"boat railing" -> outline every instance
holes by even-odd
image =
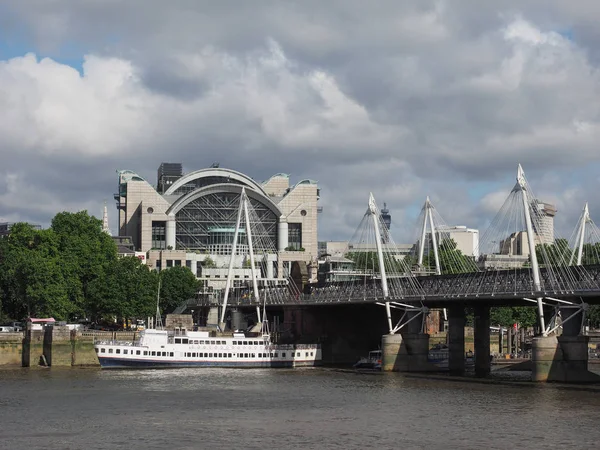
[[[95,340],[94,344],[99,345],[111,345],[124,346],[135,347],[139,347],[141,346],[139,342],[135,342],[118,340]]]

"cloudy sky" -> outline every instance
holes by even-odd
[[[416,217],[428,194],[447,223],[485,228],[513,187],[517,164],[521,162],[538,198],[557,204],[557,234],[569,237],[585,200],[590,202],[591,214],[600,223],[600,26],[600,3],[595,0],[416,1],[310,0],[285,1],[197,0],[0,0],[0,221],[31,221],[47,225],[55,212],[85,210],[100,216],[104,199],[109,202],[113,225],[116,213],[112,196],[117,187],[116,169],[132,169],[154,184],[160,162],[183,162],[186,172],[206,167],[217,161],[261,181],[278,172],[290,173],[293,182],[306,178],[318,180],[321,190],[320,239],[349,239],[360,221],[370,192],[390,209],[397,241],[414,234]]]

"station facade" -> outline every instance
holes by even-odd
[[[240,197],[243,187],[261,224],[258,228],[262,235],[253,237],[255,250],[272,252],[273,270],[268,277],[282,277],[287,262],[302,261],[309,265],[316,265],[318,253],[317,232],[317,221],[319,193],[317,181],[306,179],[291,185],[289,175],[280,173],[263,182],[258,182],[238,171],[217,167],[206,168],[184,174],[180,163],[162,163],[158,170],[157,182],[154,186],[134,172],[127,170],[118,171],[119,187],[115,196],[119,217],[119,236],[130,236],[136,252],[146,252],[146,264],[157,270],[175,266],[186,265],[200,278],[203,262],[209,257],[215,267],[222,268],[230,258]],[[245,232],[240,230],[238,238],[238,253],[242,253],[246,244]]]

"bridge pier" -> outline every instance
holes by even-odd
[[[600,382],[600,376],[588,371],[588,347],[589,337],[580,335],[582,320],[582,315],[576,308],[570,307],[560,308],[563,324],[563,336],[544,336],[534,337],[532,347],[532,380],[540,382],[556,382],[571,383]],[[570,317],[570,321],[565,322]]]
[[[395,334],[387,334],[382,337],[382,371],[410,372],[427,372],[440,370],[435,366],[428,362],[429,346],[429,334],[422,333],[423,317],[419,316],[420,311],[416,310],[412,311],[408,310],[406,314],[405,323],[401,333]]]
[[[448,309],[448,333],[447,331],[449,354],[449,371],[450,375],[462,376],[465,372],[465,347],[464,330],[466,321],[465,314],[465,310],[463,306],[454,306],[449,308]]]
[[[490,308],[487,306],[479,306],[474,309],[474,337],[475,359],[475,375],[478,377],[485,377],[489,375],[491,371],[490,344]]]
[[[440,370],[435,366],[428,362],[429,344],[429,335],[424,333],[406,333],[402,334],[387,334],[382,337],[382,371],[407,372],[427,372]]]

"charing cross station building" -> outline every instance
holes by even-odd
[[[317,182],[306,179],[291,185],[289,175],[281,173],[259,183],[241,172],[215,166],[184,174],[180,163],[163,163],[159,166],[156,187],[129,169],[118,171],[119,185],[115,200],[117,200],[119,236],[130,236],[136,251],[145,253],[145,263],[155,270],[177,266],[188,266],[198,278],[210,279],[212,286],[219,279],[224,286],[234,235],[242,188],[244,188],[253,209],[260,221],[260,236],[252,236],[253,241],[264,247],[263,251],[270,250],[266,278],[281,278],[289,273],[292,261],[306,262],[310,278],[316,277],[318,249],[317,236],[317,221],[319,193]],[[238,257],[236,279],[250,279],[250,271],[244,264],[245,231],[240,228],[238,238]]]

